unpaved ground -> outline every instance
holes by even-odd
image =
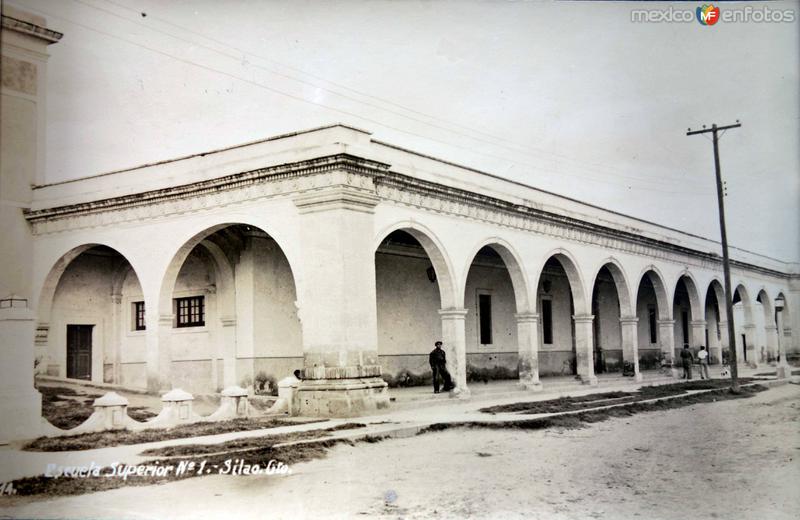
[[[20,517],[121,518],[283,518],[328,517],[442,518],[461,517],[483,518],[736,519],[795,519],[800,509],[800,386],[782,385],[750,399],[707,404],[598,423],[585,429],[564,431],[453,430],[405,439],[334,448],[328,458],[294,466],[290,476],[214,476],[143,488],[126,488],[109,492],[31,503],[12,509],[0,509],[0,514]]]

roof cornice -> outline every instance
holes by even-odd
[[[49,45],[57,42],[63,37],[63,33],[58,32],[36,24],[15,18],[6,15],[2,15],[2,28],[30,36],[44,41]]]
[[[307,160],[268,167],[182,185],[93,201],[35,210],[24,210],[25,218],[33,224],[151,205],[182,199],[188,199],[247,187],[252,185],[275,182],[287,179],[339,171],[371,177],[376,189],[386,188],[404,193],[416,193],[457,205],[464,204],[520,219],[534,221],[572,230],[579,233],[621,241],[665,252],[692,257],[699,261],[722,265],[720,255],[694,249],[632,232],[538,209],[529,205],[515,203],[483,194],[390,171],[390,165],[345,153],[340,153]],[[772,276],[791,278],[795,273],[784,272],[737,260],[732,260],[732,266]]]

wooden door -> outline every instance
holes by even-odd
[[[67,377],[78,379],[91,379],[92,351],[92,330],[95,325],[67,325]]]

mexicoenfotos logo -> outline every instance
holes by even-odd
[[[794,23],[797,19],[797,15],[794,9],[777,9],[765,4],[754,5],[743,5],[738,3],[727,5],[724,11],[713,4],[708,3],[695,8],[683,8],[674,6],[637,9],[631,9],[631,23],[692,23],[695,19],[701,26],[711,26],[721,22],[725,24],[734,23]]]
[[[714,25],[720,20],[720,8],[716,7],[712,4],[705,4],[696,8],[696,17],[698,22],[702,25]]]

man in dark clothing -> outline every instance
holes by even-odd
[[[684,349],[682,350],[680,355],[684,372],[682,378],[686,378],[688,380],[692,380],[692,365],[694,357],[688,345],[684,345]]]
[[[451,377],[446,366],[446,355],[442,348],[442,342],[438,340],[435,344],[435,349],[429,354],[429,361],[433,376],[433,381],[434,393],[439,393],[439,375],[441,375],[444,381],[444,391],[450,391],[453,387]]]

